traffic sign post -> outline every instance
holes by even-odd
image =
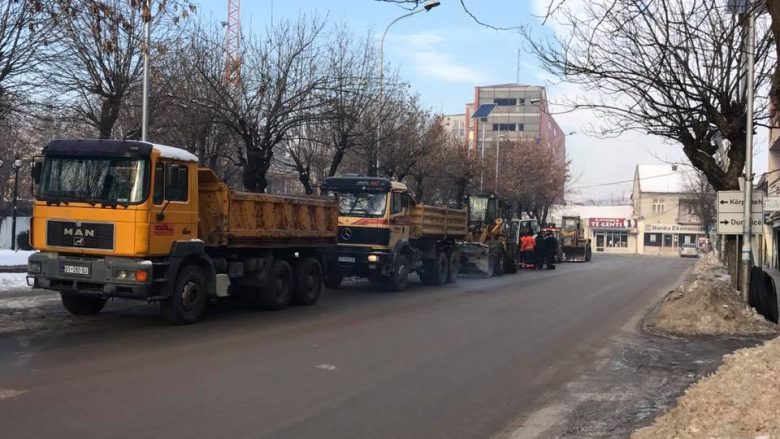
[[[717,230],[718,234],[729,235],[739,235],[743,234],[744,215],[744,200],[745,194],[741,191],[719,191],[717,203],[718,207]],[[757,191],[753,191],[752,195],[751,214],[751,233],[758,235],[763,233],[763,223],[764,201],[763,192]]]

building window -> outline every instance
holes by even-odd
[[[493,124],[493,131],[517,131],[518,129],[518,124],[512,124],[500,123],[498,124]],[[520,129],[522,132],[522,124],[520,124]]]
[[[516,106],[517,104],[517,99],[515,98],[495,98],[493,102],[499,106]]]
[[[664,199],[653,199],[652,202],[652,210],[654,214],[660,214],[664,213]]]
[[[611,248],[628,248],[628,232],[606,232],[606,247]]]
[[[518,105],[525,105],[526,101],[524,98],[519,98],[518,101]]]
[[[661,246],[661,234],[650,233],[646,233],[644,236],[644,245],[646,246],[653,247],[657,247]]]

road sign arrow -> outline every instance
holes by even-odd
[[[724,200],[721,200],[720,203],[721,205],[726,204],[728,204],[728,201]]]
[[[729,221],[723,220],[725,221],[720,221],[720,224],[724,224],[725,225],[729,224]]]

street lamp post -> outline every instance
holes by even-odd
[[[380,111],[378,114],[379,120],[377,126],[377,147],[375,153],[375,167],[378,175],[379,167],[379,153],[381,129],[381,109],[384,104],[384,44],[385,38],[390,28],[396,23],[406,18],[421,12],[426,12],[440,5],[440,1],[432,0],[428,0],[423,6],[423,7],[398,17],[388,24],[382,35],[380,46],[380,58],[379,97]]]
[[[16,250],[16,227],[17,209],[18,187],[18,179],[19,171],[22,166],[22,160],[17,157],[13,163],[13,168],[15,173],[14,186],[12,210],[12,231],[11,235],[12,243],[12,250]]]
[[[149,105],[149,62],[150,38],[151,4],[152,0],[145,0],[145,7],[147,10],[147,14],[141,14],[145,17],[144,22],[144,45],[143,62],[142,103],[142,120],[141,141],[147,141],[148,133]]]

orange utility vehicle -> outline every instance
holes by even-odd
[[[33,165],[33,177],[36,187],[31,228],[31,243],[39,252],[31,256],[28,263],[28,280],[34,287],[60,291],[64,307],[74,315],[97,314],[109,298],[113,297],[159,302],[162,314],[175,324],[190,323],[199,319],[209,298],[239,295],[248,302],[265,308],[280,309],[290,304],[311,305],[317,301],[322,290],[323,268],[322,250],[337,245],[338,202],[333,198],[245,193],[233,191],[208,168],[199,168],[196,156],[182,149],[136,141],[94,140],[55,140],[44,146],[42,159]]]
[[[417,272],[423,283],[430,285],[440,285],[446,282],[455,282],[459,270],[460,254],[458,242],[466,237],[468,222],[466,210],[432,206],[416,202],[405,184],[385,178],[355,176],[328,177],[323,181],[322,190],[339,198],[339,245],[326,251],[327,270],[325,280],[326,285],[334,288],[339,286],[344,277],[366,277],[373,281],[386,285],[390,290],[399,291],[407,287],[409,273]]]

